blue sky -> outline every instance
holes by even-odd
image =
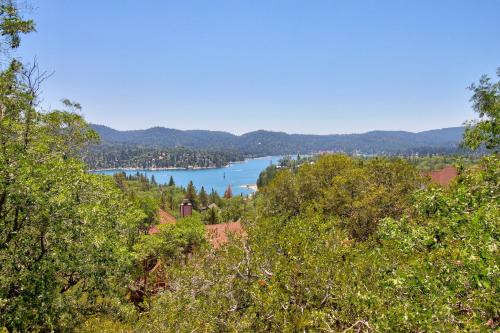
[[[60,99],[67,98],[81,102],[86,120],[120,129],[140,129],[157,126],[185,129],[223,130],[239,134],[253,130],[264,129],[297,133],[348,133],[375,130],[403,130],[416,131],[460,125],[465,120],[473,117],[469,102],[470,92],[465,88],[484,73],[492,75],[500,64],[500,1],[494,0],[344,1],[300,0],[146,0],[142,1],[116,0],[33,0],[31,15],[36,21],[38,32],[25,38],[17,55],[28,61],[36,55],[42,68],[55,73],[44,85],[44,107],[58,108]]]

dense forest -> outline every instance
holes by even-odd
[[[237,136],[225,132],[203,131],[182,131],[157,127],[147,130],[125,131],[117,131],[102,125],[90,125],[100,134],[101,144],[92,145],[85,150],[85,162],[93,169],[120,168],[136,168],[149,169],[174,167],[178,168],[199,167],[203,168],[224,166],[235,161],[240,161],[248,157],[258,157],[268,155],[284,155],[292,153],[306,153],[343,152],[351,155],[412,156],[472,154],[469,150],[458,147],[464,128],[452,128],[415,133],[403,132],[377,131],[362,134],[321,136],[317,135],[294,135],[265,131],[259,131]],[[484,148],[479,151],[484,154]]]
[[[84,161],[93,169],[120,168],[135,168],[146,169],[169,168],[206,168],[227,166],[230,162],[240,161],[244,159],[244,154],[234,151],[220,151],[196,150],[185,148],[160,148],[146,147],[127,144],[103,144],[99,145],[93,145],[84,150]]]
[[[23,17],[13,1],[0,0],[0,67],[0,331],[15,332],[429,332],[497,332],[500,327],[500,157],[500,68],[496,80],[485,76],[470,87],[472,106],[479,119],[467,123],[461,144],[469,150],[488,148],[489,155],[461,164],[457,178],[446,188],[430,182],[410,159],[384,157],[354,158],[344,154],[325,154],[315,159],[286,159],[264,179],[255,197],[233,197],[230,186],[222,195],[191,183],[185,188],[176,186],[173,179],[163,186],[139,173],[128,177],[121,172],[112,177],[89,173],[89,166],[82,160],[81,151],[98,141],[98,134],[82,117],[80,104],[64,99],[62,110],[43,110],[38,106],[44,75],[36,63],[24,64],[12,56],[23,35],[35,31],[35,23]],[[228,234],[227,242],[217,247],[208,241],[207,227],[238,220],[244,232]],[[177,210],[184,199],[195,209],[192,215],[182,218]],[[161,224],[161,212],[170,213],[175,221]]]
[[[415,133],[400,131],[374,131],[362,134],[330,135],[308,135],[266,131],[256,131],[237,136],[226,132],[206,131],[197,130],[191,131],[183,131],[158,127],[145,130],[123,131],[118,131],[102,125],[92,125],[92,128],[98,132],[103,142],[113,145],[126,144],[160,147],[185,147],[193,149],[207,149],[219,151],[237,151],[248,156],[283,155],[283,154],[310,153],[323,151],[368,154],[390,155],[405,154],[431,154],[444,153],[448,154],[460,151],[459,145],[464,127],[448,128]]]

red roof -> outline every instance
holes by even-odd
[[[176,218],[172,215],[166,211],[160,208],[158,212],[159,216],[159,225],[168,224],[173,224],[176,222]],[[148,231],[149,234],[154,234],[159,232],[159,229],[155,226],[151,226]]]
[[[432,181],[445,187],[449,185],[449,184],[458,174],[457,170],[453,166],[449,166],[439,170],[431,171],[423,173],[425,174],[425,175],[430,177]]]
[[[218,248],[222,245],[228,242],[228,236],[231,234],[243,236],[246,235],[239,220],[234,222],[219,224],[207,225],[207,235],[209,240],[214,247],[214,248]]]
[[[227,243],[229,234],[242,235],[246,235],[239,220],[235,222],[209,225],[206,226],[207,232],[207,237],[210,242],[214,248],[218,248],[223,244]],[[176,223],[176,218],[165,210],[160,209],[158,213],[160,218],[159,225],[168,224],[172,224]],[[158,226],[150,226],[148,233],[151,234],[155,234],[159,232]]]

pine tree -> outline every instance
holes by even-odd
[[[155,179],[154,175],[152,175],[151,180],[151,184],[153,185],[157,185],[156,179]]]
[[[232,195],[232,190],[231,185],[228,185],[228,186],[224,194],[224,198],[228,199],[232,198],[233,194]]]
[[[206,192],[203,186],[202,186],[198,196],[201,207],[207,207],[208,205],[208,197]]]
[[[207,223],[210,224],[216,224],[219,222],[219,218],[217,209],[213,208],[212,208],[208,210],[207,219]]]
[[[198,202],[197,198],[196,189],[192,181],[190,181],[187,187],[186,194],[186,198],[189,199],[194,209],[198,209]]]
[[[214,204],[219,205],[221,200],[219,194],[212,188],[211,192],[209,196],[209,202],[212,203],[216,203]]]
[[[160,201],[160,205],[161,209],[165,210],[166,208],[167,199],[166,194],[163,190],[161,193]]]
[[[175,186],[175,184],[174,180],[172,176],[171,175],[168,183],[168,186]]]

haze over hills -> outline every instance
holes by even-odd
[[[220,131],[198,130],[181,130],[159,127],[142,130],[119,131],[106,126],[92,124],[92,128],[100,134],[102,143],[108,145],[129,145],[166,148],[181,147],[193,149],[216,150],[233,150],[250,155],[286,154],[291,153],[308,153],[322,151],[341,151],[349,153],[356,151],[367,154],[392,154],[424,151],[431,152],[449,152],[457,150],[464,131],[464,127],[454,127],[425,131],[416,133],[403,131],[372,131],[360,134],[337,134],[327,135],[293,134],[261,130],[238,135]]]

